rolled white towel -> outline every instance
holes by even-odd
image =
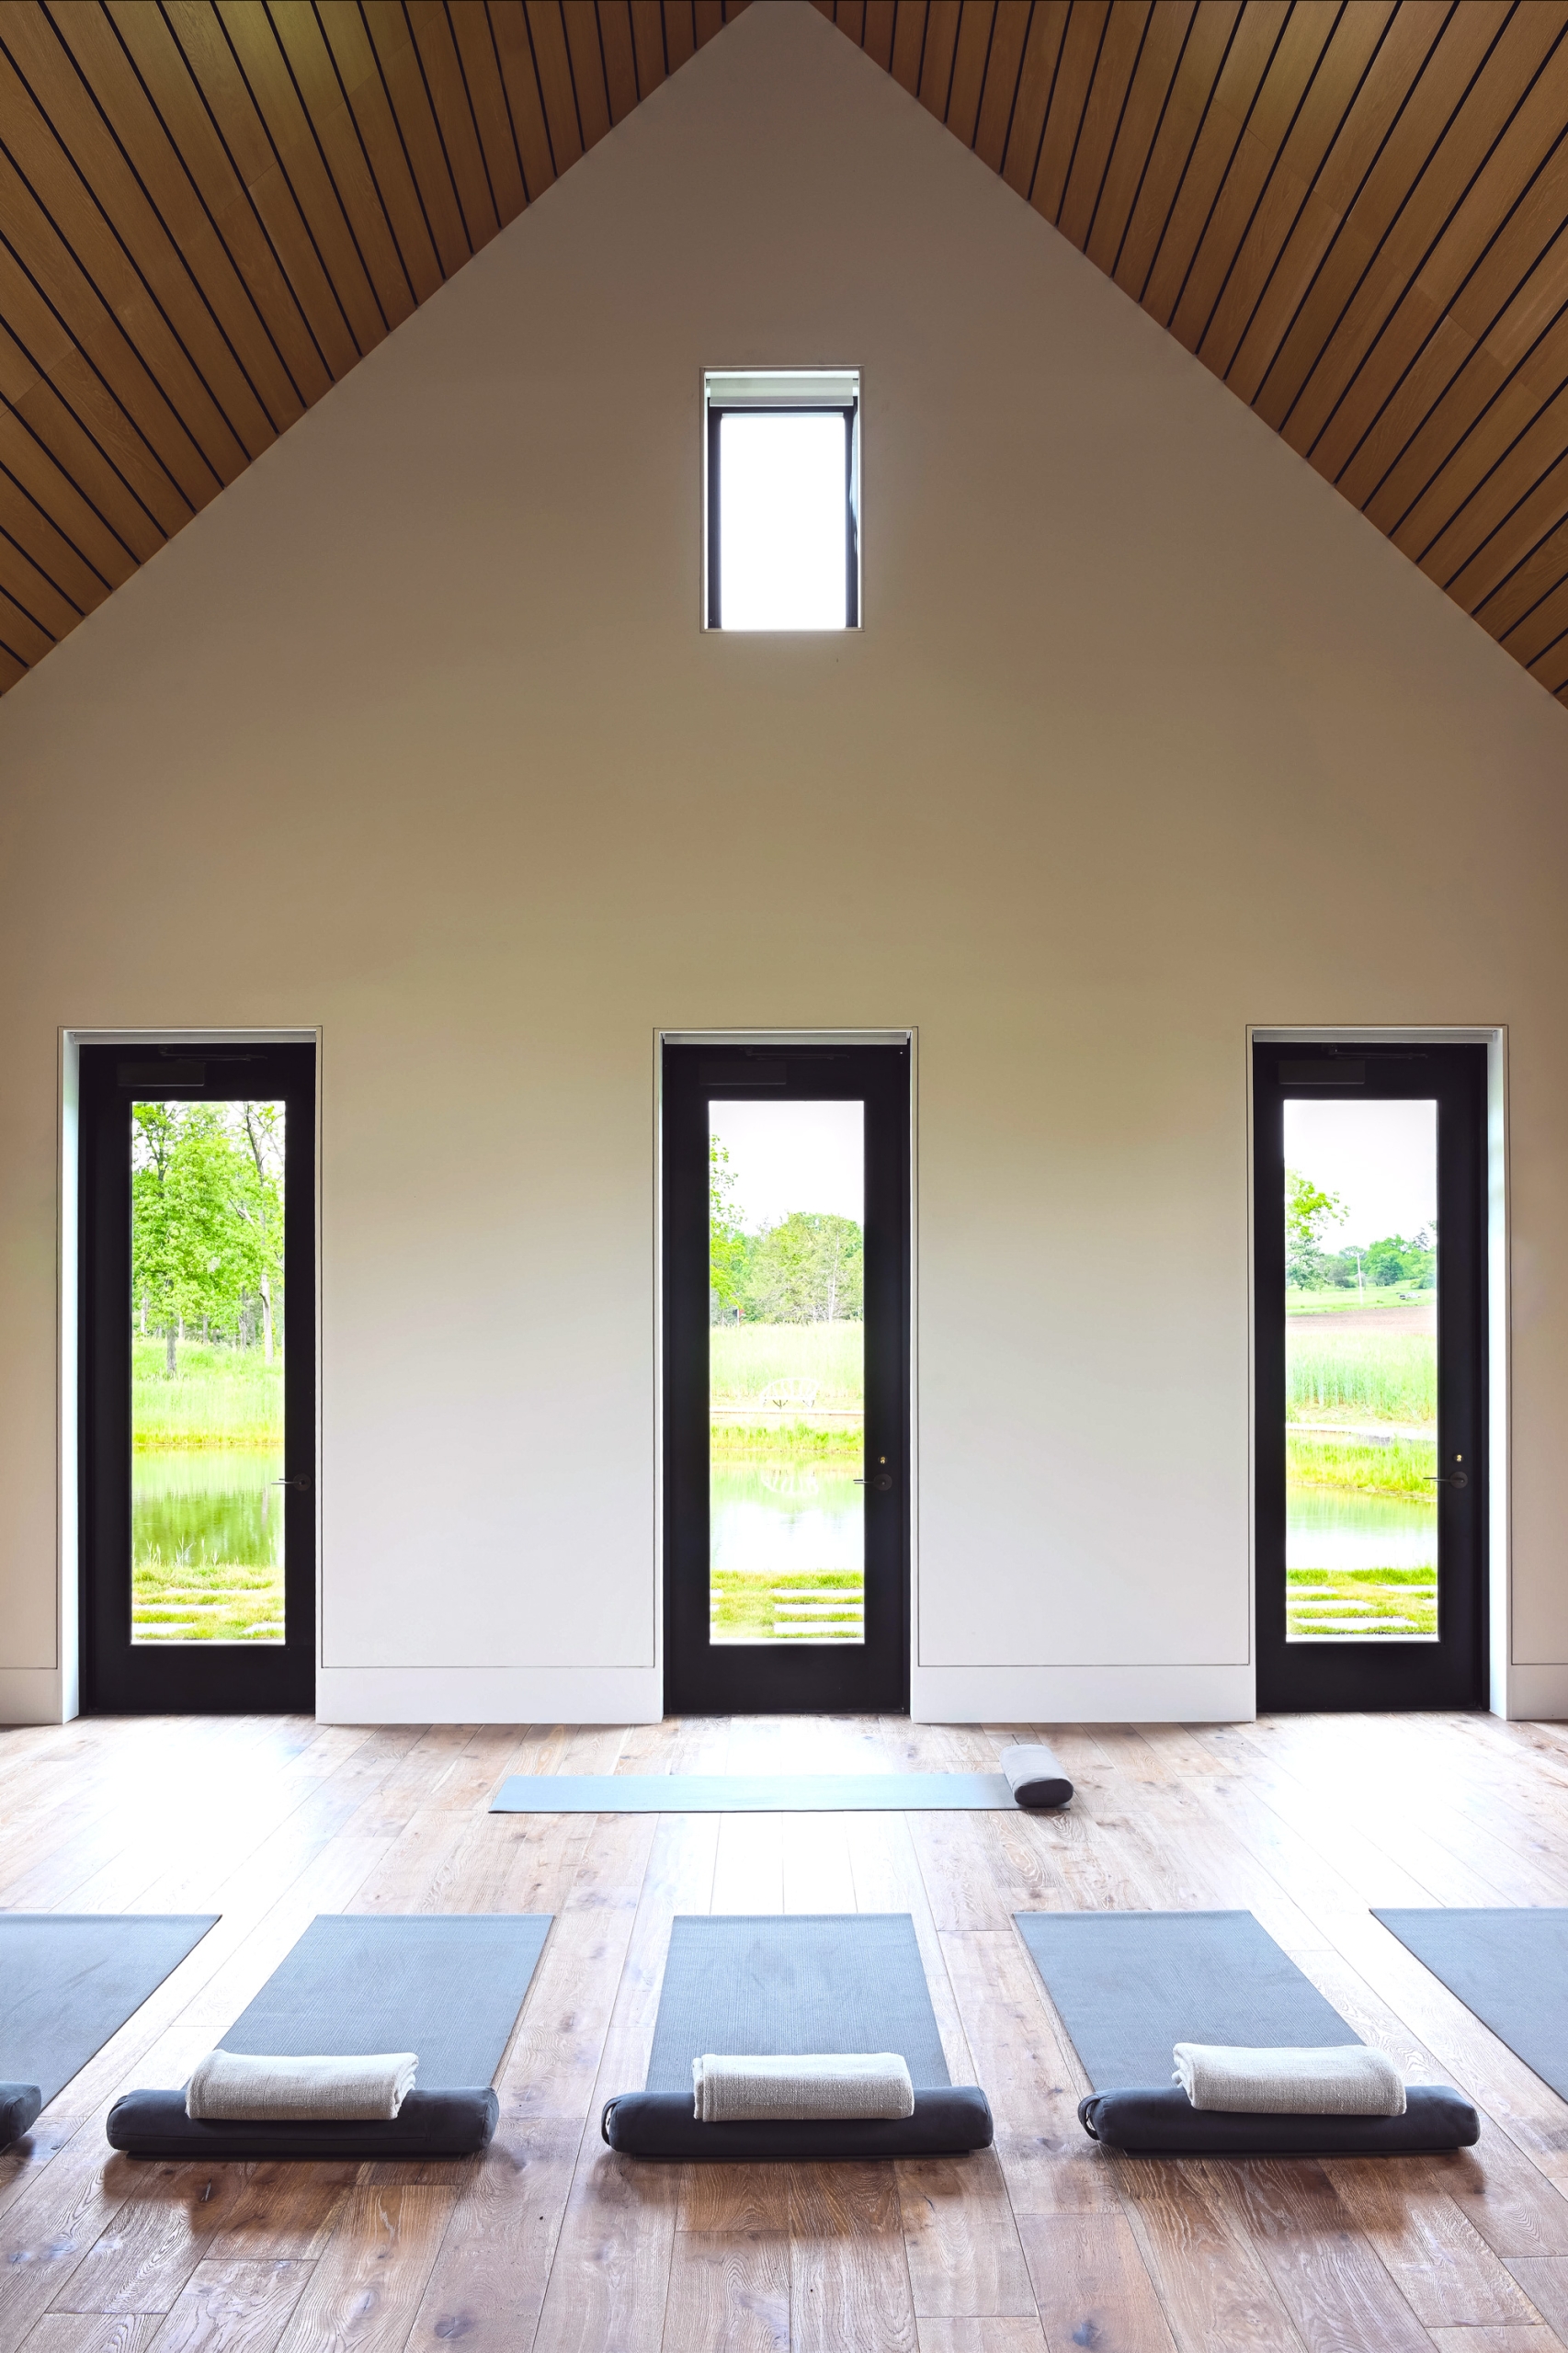
[[[1406,2112],[1405,2088],[1398,2068],[1385,2052],[1366,2046],[1283,2047],[1210,2046],[1178,2041],[1174,2048],[1176,2076],[1195,2109],[1261,2113],[1393,2116]]]
[[[914,2090],[906,2061],[898,2053],[814,2054],[770,2056],[706,2054],[693,2061],[695,2120],[710,2123],[752,2120],[839,2120],[908,2117],[914,2110]]]
[[[345,2057],[239,2055],[217,2048],[197,2063],[186,2088],[186,2113],[192,2119],[273,2121],[349,2121],[394,2120],[415,2080],[417,2058],[412,2052]]]
[[[999,1754],[999,1768],[1007,1779],[1018,1805],[1033,1810],[1056,1808],[1066,1803],[1074,1795],[1074,1786],[1056,1756],[1042,1744],[1020,1744],[1008,1746]]]

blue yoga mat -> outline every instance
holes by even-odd
[[[693,2060],[706,2052],[759,2054],[896,2051],[905,2057],[915,2086],[943,2086],[950,2081],[911,1915],[857,1914],[839,1915],[680,1915],[674,1919],[647,2075],[647,2089],[691,2096]]]
[[[1173,2080],[1173,2047],[1177,2040],[1227,2045],[1318,2047],[1357,2045],[1360,2039],[1248,1912],[1017,1914],[1015,1920],[1095,2089],[1078,2107],[1085,2131],[1106,2146],[1145,2157],[1333,2154],[1391,2157],[1447,2152],[1475,2143],[1481,2125],[1471,2104],[1445,2086],[1411,2086],[1401,2116],[1354,2116],[1196,2109]]]
[[[1001,1773],[956,1772],[822,1775],[684,1775],[513,1776],[505,1782],[489,1808],[493,1813],[790,1813],[812,1811],[1019,1811],[1008,1781]]]
[[[1114,1912],[1019,1913],[1015,1920],[1096,2091],[1169,2085],[1176,2040],[1230,2045],[1315,2047],[1358,2044],[1360,2039],[1248,1912]]]
[[[1553,1907],[1473,1908],[1375,1908],[1374,1915],[1451,1992],[1518,2057],[1563,2098],[1568,2100],[1568,1909]]]
[[[0,2079],[38,2086],[46,2106],[133,2015],[214,1925],[218,1915],[25,1914],[0,1911]]]
[[[508,2043],[549,1932],[551,1915],[325,1915],[315,1917],[250,2005],[221,2039],[221,2048],[238,2053],[339,2056],[414,2049],[419,2054],[419,2088],[427,2091],[490,2085]]]
[[[280,2056],[353,2056],[372,2052],[414,2051],[418,2056],[418,2082],[392,2120],[275,2122],[188,2118],[182,2089],[142,2090],[127,2095],[111,2109],[106,2127],[111,2144],[133,2156],[199,2162],[350,2159],[366,2162],[472,2156],[490,2143],[499,2110],[492,2081],[506,2053],[551,1924],[550,1915],[318,1915],[221,2041],[228,2052]]]

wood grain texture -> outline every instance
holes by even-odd
[[[1047,2345],[1052,2353],[1067,2353],[1074,2347],[1113,2347],[1115,2353],[1175,2353],[1173,2339],[1153,2283],[1126,2215],[1120,2211],[1081,2215],[1032,2215],[1021,2219],[1021,2229]]]
[[[1045,2353],[1045,2342],[1038,2319],[960,2318],[922,2318],[917,2324],[919,2353]]]
[[[312,2266],[297,2261],[277,2259],[200,2263],[189,2276],[157,2337],[160,2353],[271,2353],[311,2279]]]
[[[221,1924],[0,2167],[0,2353],[442,2353],[454,2345],[480,2353],[1560,2353],[1568,2344],[1568,2109],[1369,1916],[1371,1903],[1550,1903],[1568,1897],[1568,1733],[1479,1719],[1341,1717],[1221,1727],[917,1726],[895,1720],[741,1720],[620,1727],[336,1727],[262,1720],[97,1721],[0,1733],[0,1904],[215,1909]],[[134,2165],[107,2149],[102,2116],[121,2089],[173,2079],[233,2019],[317,1909],[549,1909],[556,1923],[500,2079],[501,2129],[483,2158],[433,2167]],[[1479,2146],[1445,2160],[1219,2164],[1110,2160],[1076,2123],[1083,2072],[1011,1922],[1014,1909],[1111,1906],[1252,1907],[1358,2032],[1389,2049],[1411,2080],[1452,2080],[1483,2112]],[[597,2120],[604,2098],[642,2080],[673,1916],[733,1907],[911,1912],[954,2078],[984,2085],[997,2120],[996,2148],[965,2160],[853,2166],[635,2166],[604,2148]],[[1080,1794],[1064,1816],[492,1817],[487,1800],[505,1772],[987,1768],[1009,1738],[1046,1735],[1070,1763]]]
[[[821,12],[1188,347],[1556,696],[1568,696],[1568,0],[814,0]],[[11,250],[0,248],[1,689],[13,683],[324,392],[747,4],[735,0],[9,0],[0,14],[0,194]]]

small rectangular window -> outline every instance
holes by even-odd
[[[709,370],[706,375],[706,621],[708,628],[738,631],[838,631],[859,626],[859,375],[857,369]]]

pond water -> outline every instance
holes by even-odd
[[[859,1643],[863,1640],[863,1492],[852,1463],[713,1463],[710,1470],[710,1636],[715,1643]]]
[[[710,1566],[715,1570],[767,1574],[863,1569],[862,1490],[852,1465],[713,1463],[710,1474]]]
[[[715,1463],[710,1472],[711,1564],[716,1569],[767,1574],[861,1568],[863,1493],[850,1466]],[[1349,1569],[1437,1565],[1436,1506],[1417,1500],[1358,1495],[1344,1490],[1290,1487],[1287,1498],[1287,1565]]]
[[[1342,1490],[1287,1489],[1287,1638],[1290,1642],[1436,1641],[1437,1637],[1437,1516],[1435,1504],[1399,1497],[1358,1495]]]
[[[283,1494],[275,1483],[284,1473],[283,1453],[262,1449],[216,1448],[136,1451],[132,1457],[132,1642],[279,1642],[283,1641]]]
[[[1358,1495],[1342,1490],[1291,1487],[1287,1490],[1287,1568],[1317,1568],[1347,1571],[1384,1568],[1412,1569],[1429,1566],[1435,1574],[1437,1557],[1437,1516],[1435,1504],[1395,1497]]]

